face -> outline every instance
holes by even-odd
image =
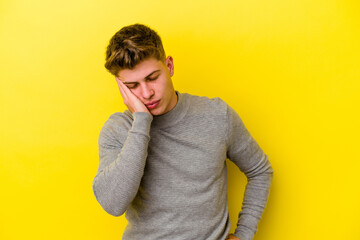
[[[134,69],[128,69],[120,70],[117,76],[146,107],[152,115],[161,115],[166,113],[173,109],[177,102],[177,96],[174,89],[171,78],[174,73],[174,68],[172,56],[166,57],[165,63],[154,58],[147,59],[136,65]]]

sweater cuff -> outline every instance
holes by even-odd
[[[151,123],[153,119],[153,117],[150,113],[144,112],[135,112],[132,114],[134,118],[132,125],[132,127],[130,131],[133,132],[144,134],[148,136],[150,132]]]
[[[259,219],[250,215],[251,214],[244,214],[239,217],[237,227],[234,234],[237,237],[242,240],[252,240],[257,230],[257,225],[259,221]]]

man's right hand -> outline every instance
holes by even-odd
[[[119,78],[115,77],[116,80],[119,87],[119,89],[125,105],[126,105],[131,113],[138,112],[145,112],[150,113],[148,109],[146,107],[141,101],[141,100],[136,97],[131,91]]]
[[[240,239],[231,234],[230,233],[226,239],[227,240],[240,240]]]

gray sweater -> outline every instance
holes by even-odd
[[[177,92],[179,101],[173,110],[161,116],[155,116],[142,112],[131,114],[128,110],[123,113],[113,113],[102,128],[99,138],[99,167],[93,182],[93,190],[97,200],[105,211],[114,216],[120,216],[126,211],[125,215],[129,223],[126,228],[122,240],[189,240],[193,239],[216,240],[224,240],[230,230],[227,197],[227,178],[226,157],[234,162],[247,177],[248,181],[235,235],[242,240],[251,240],[256,232],[258,223],[266,204],[273,172],[267,157],[249,133],[237,113],[219,98],[210,99]]]

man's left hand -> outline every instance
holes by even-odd
[[[229,234],[226,240],[240,240],[240,239],[231,234]]]

